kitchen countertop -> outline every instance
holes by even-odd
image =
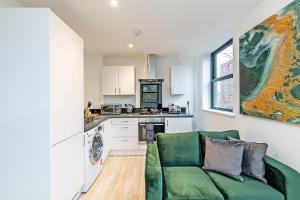
[[[133,113],[129,114],[127,113],[123,113],[119,115],[96,115],[93,122],[87,123],[84,126],[84,130],[85,132],[99,125],[100,125],[100,123],[108,119],[113,118],[156,118],[160,117],[167,118],[173,118],[189,117],[193,117],[193,115],[191,114],[184,114],[186,113],[178,114],[161,113],[155,114],[147,114]]]

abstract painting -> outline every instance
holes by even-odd
[[[240,37],[240,110],[241,114],[259,117],[286,122],[300,125],[300,0],[296,0],[291,3]]]

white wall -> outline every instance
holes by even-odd
[[[269,144],[268,154],[277,159],[293,167],[300,172],[300,162],[299,158],[300,147],[299,143],[300,139],[300,126],[254,117],[246,116],[239,114],[239,57],[238,59],[239,51],[239,37],[246,32],[291,2],[293,0],[265,0],[254,10],[236,26],[234,33],[234,53],[235,57],[234,62],[234,72],[235,94],[234,111],[235,117],[227,116],[205,111],[198,105],[195,118],[197,129],[216,130],[237,129],[240,131],[242,138],[249,141],[264,142]],[[209,59],[206,54],[198,57],[196,63],[198,67],[196,67],[195,72],[197,73],[195,82],[199,84],[206,83],[203,79],[204,74],[208,72],[209,65],[206,64],[205,60]],[[206,92],[205,85],[202,89],[203,85],[198,88],[199,91],[196,95],[196,99],[200,100],[200,105],[205,105],[205,103],[201,97],[210,95]]]
[[[16,0],[0,0],[0,7],[21,7],[22,5]]]
[[[102,91],[101,84],[101,70],[103,59],[101,55],[91,55],[87,53],[85,53],[84,58],[84,105],[87,106],[88,101],[92,101],[92,108],[100,108],[103,101],[103,97],[101,94],[101,89]]]

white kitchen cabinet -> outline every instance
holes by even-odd
[[[165,118],[165,132],[168,133],[176,133],[191,132],[193,131],[192,124],[192,117],[183,117],[181,118]]]
[[[119,95],[134,95],[135,93],[135,70],[134,66],[120,66],[119,69]]]
[[[82,187],[82,183],[84,178],[82,173],[84,169],[83,154],[84,150],[83,141],[83,134],[79,134],[51,148],[51,171],[52,175],[51,186],[51,199],[56,200],[71,200],[75,196],[74,191],[78,191],[78,189]]]
[[[102,94],[105,95],[135,95],[135,67],[133,66],[104,66],[102,69]]]
[[[76,196],[81,190],[83,183],[83,145],[82,141],[83,127],[83,95],[83,40],[48,8],[3,8],[0,13],[1,34],[0,41],[0,50],[1,54],[0,65],[0,73],[1,109],[6,115],[0,116],[1,130],[5,133],[2,138],[5,142],[0,146],[1,158],[2,162],[0,176],[7,189],[1,190],[1,199],[44,200],[69,200]],[[19,155],[21,154],[20,159],[11,159],[11,155]],[[5,153],[10,148],[10,154]],[[22,167],[16,168],[21,163]],[[12,148],[12,142],[16,148]],[[16,126],[16,117],[18,121]]]
[[[172,65],[174,66],[171,66],[171,94],[174,95],[181,95],[186,94],[188,87],[187,89],[188,75],[187,70],[185,66],[176,65]]]
[[[110,66],[106,67],[106,66],[102,68],[102,95],[117,95],[119,91],[119,67],[117,66]]]
[[[111,121],[111,146],[112,150],[138,150],[138,119],[136,118],[113,118]]]
[[[113,125],[112,128],[112,137],[137,137],[138,135],[138,127],[137,125],[133,125],[127,124],[129,125]]]
[[[136,137],[123,137],[121,138],[112,138],[112,149],[115,150],[138,150],[139,146],[138,148],[138,138]]]

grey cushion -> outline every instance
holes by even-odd
[[[264,178],[265,174],[265,168],[264,157],[266,154],[266,150],[267,152],[268,145],[264,143],[246,142],[245,141],[245,146],[243,158],[242,167],[242,171],[244,174],[257,179],[264,182],[265,184],[268,181]],[[230,137],[228,137],[229,140],[234,141],[238,141],[237,139]]]
[[[243,178],[241,176],[242,168],[241,168],[243,156],[244,146],[244,142],[240,141],[220,140],[206,137],[205,158],[204,165],[203,169],[220,173],[222,174],[238,180],[243,182]]]

